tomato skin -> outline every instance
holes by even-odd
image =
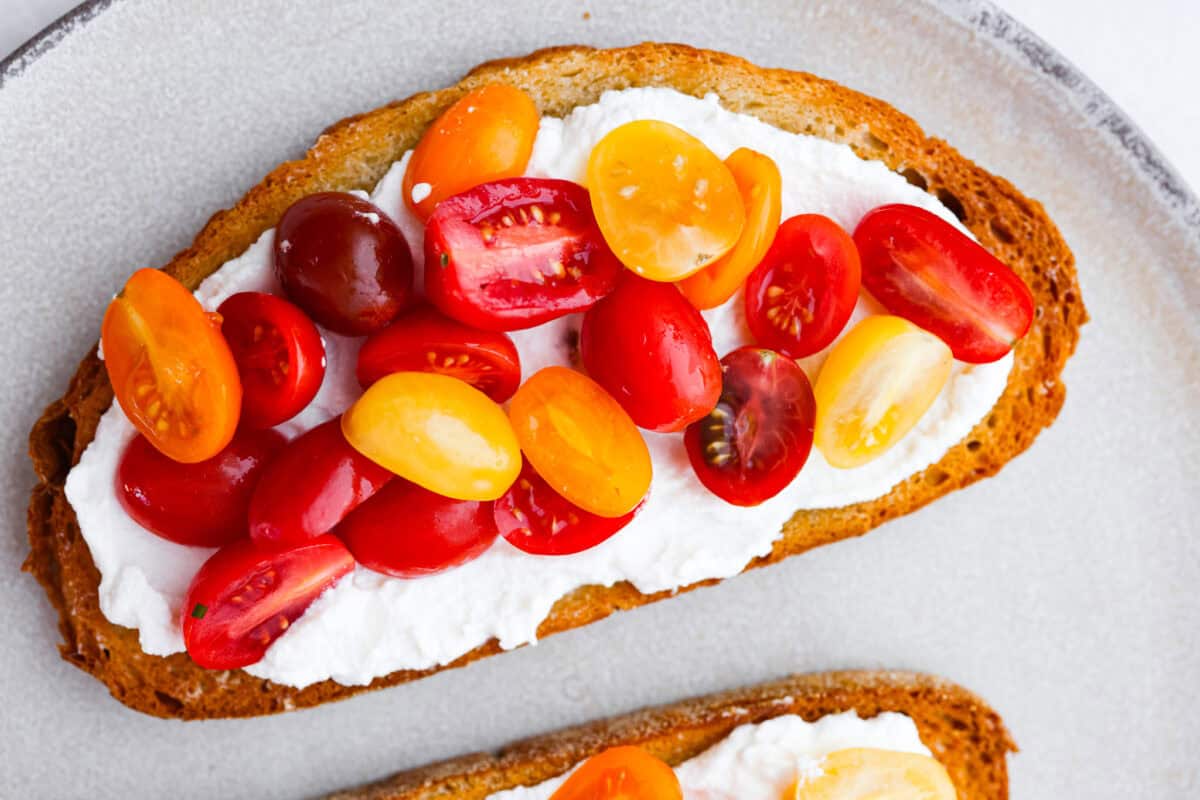
[[[413,265],[408,245],[398,226],[381,210],[368,201],[347,193],[327,192],[306,196],[292,205],[281,218],[275,234],[274,258],[275,272],[289,298],[319,324],[333,332],[351,336],[367,335],[384,327],[413,302]]]
[[[357,365],[357,379],[364,389],[388,374],[404,371],[424,371],[449,375],[463,380],[486,394],[498,404],[509,399],[519,386],[521,370],[518,352],[511,339],[503,333],[478,329],[449,318],[432,308],[422,306],[407,312],[388,327],[370,336],[360,349]]]
[[[652,282],[626,271],[613,293],[588,310],[583,320],[580,337],[580,353],[589,375],[616,399],[639,427],[659,432],[680,431],[713,409],[721,393],[721,369],[706,321],[673,284]]]
[[[946,341],[956,359],[971,363],[988,363],[1005,356],[1030,327],[1035,310],[1032,293],[1019,276],[987,250],[937,215],[916,206],[893,204],[874,209],[861,220],[853,235],[863,259],[863,285],[889,312],[909,320]]]
[[[788,356],[768,350],[747,346],[729,353],[722,360],[724,384],[720,400],[711,414],[690,426],[685,434],[685,444],[689,459],[698,478],[706,488],[733,505],[754,506],[774,497],[794,480],[806,462],[811,451],[817,407],[812,388],[803,370]]]
[[[645,501],[626,514],[618,517],[603,517],[584,510],[560,495],[525,460],[519,477],[504,495],[495,502],[494,519],[500,536],[522,551],[537,555],[568,555],[590,549],[606,540],[630,523]]]
[[[569,181],[538,178],[512,178],[484,184],[442,201],[429,219],[425,234],[425,292],[432,303],[446,315],[477,328],[496,331],[528,328],[571,313],[585,310],[612,290],[622,267],[604,242],[594,218],[588,193],[583,187]]]
[[[131,423],[163,454],[180,463],[196,463],[216,456],[232,439],[239,421],[242,389],[234,359],[214,320],[187,289],[166,273],[151,268],[136,271],[107,309],[102,326],[101,344],[107,373],[118,403]]]
[[[411,482],[397,478],[340,522],[334,532],[347,546],[357,561],[367,568],[395,577],[414,578],[435,574],[466,563],[485,552],[497,538],[492,502],[457,500],[438,495]]]
[[[540,124],[538,110],[530,97],[518,88],[501,84],[492,84],[470,91],[448,108],[427,130],[414,150],[405,173],[402,190],[405,203],[423,221],[427,220],[441,201],[482,183],[520,175],[525,171]],[[423,196],[414,194],[414,189],[423,184]]]
[[[242,292],[227,298],[218,309],[222,322],[222,332],[237,362],[243,389],[241,424],[249,428],[270,428],[290,419],[304,409],[318,392],[325,374],[324,344],[316,327],[298,307],[283,299],[266,293]]]
[[[286,441],[282,434],[271,430],[248,431],[242,430],[217,455],[202,462],[182,465],[157,451],[144,436],[136,436],[126,448],[116,472],[117,496],[125,510],[135,522],[160,537],[179,544],[203,547],[219,547],[246,535],[250,496],[266,466],[284,446]]]
[[[251,539],[260,546],[297,545],[328,532],[349,513],[378,491],[393,477],[391,473],[360,454],[347,443],[341,432],[340,419],[335,418],[316,427],[290,442],[265,470],[252,496],[249,511],[249,530]]]
[[[636,746],[621,746],[608,749],[590,758],[574,771],[552,796],[550,800],[682,800],[683,794],[677,777],[670,766]]]
[[[798,359],[819,352],[831,343],[847,324],[857,302],[861,281],[861,267],[858,251],[852,238],[833,220],[817,214],[805,214],[792,217],[782,223],[768,252],[747,280],[745,296],[747,322],[758,344]]]
[[[224,670],[244,667],[259,661],[267,649],[308,607],[318,596],[354,568],[354,559],[338,538],[326,535],[292,547],[259,547],[247,539],[240,539],[220,549],[204,563],[190,585],[182,610],[182,629],[187,652],[194,662],[205,669]]]

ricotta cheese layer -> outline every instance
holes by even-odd
[[[536,641],[536,629],[556,600],[579,586],[627,581],[646,594],[737,574],[754,558],[766,554],[795,510],[835,507],[878,498],[909,476],[937,461],[987,414],[1005,389],[1012,354],[985,366],[955,363],[945,388],[912,432],[874,462],[851,470],[832,469],[815,449],[797,479],[775,498],[755,508],[734,507],[707,491],[694,476],[680,435],[645,433],[655,471],[649,496],[638,516],[623,530],[594,549],[568,556],[544,557],[526,554],[501,539],[478,559],[440,575],[399,580],[360,567],[322,595],[247,672],[298,688],[329,678],[356,686],[399,669],[422,669],[445,664],[495,637],[504,649]],[[900,202],[924,207],[965,231],[948,208],[879,163],[858,158],[847,146],[785,131],[723,108],[716,96],[699,99],[664,88],[637,88],[605,93],[597,103],[575,109],[565,118],[543,118],[526,174],[583,181],[588,153],[604,134],[627,121],[650,118],[670,122],[698,137],[722,159],[743,145],[767,154],[778,164],[783,179],[782,216],[821,212],[851,231],[866,212],[882,204]],[[136,433],[116,403],[101,418],[94,439],[66,481],[66,492],[101,576],[100,608],[113,623],[137,629],[145,652],[164,655],[184,650],[179,614],[188,585],[211,550],[173,544],[143,529],[124,512],[116,495],[115,476],[122,451]],[[354,374],[359,341],[322,330],[329,364],[321,390],[306,411],[278,428],[292,437],[344,411],[361,393]],[[281,292],[271,265],[275,232],[267,230],[256,243],[202,282],[195,295],[211,310],[233,293],[250,290]],[[572,365],[571,343],[582,320],[575,314],[513,335],[525,377],[550,364]],[[418,277],[422,266],[422,227],[400,197],[408,153],[377,184],[369,198],[398,223],[410,244]],[[745,324],[741,294],[705,314],[718,356],[753,341]],[[881,309],[864,294],[848,326]],[[799,362],[814,380],[824,352]]]

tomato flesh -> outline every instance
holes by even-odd
[[[325,374],[325,356],[323,342],[315,326],[296,306],[281,298],[259,292],[242,292],[229,297],[217,310],[222,320],[222,331],[237,363],[243,389],[241,425],[251,428],[270,428],[292,418],[308,405],[319,390]]]
[[[428,307],[420,307],[404,314],[387,328],[369,337],[360,350],[357,365],[357,379],[364,389],[388,374],[405,371],[422,371],[443,374],[460,379],[480,390],[497,403],[510,399],[519,385],[521,370],[518,353],[511,339],[503,333],[483,330],[459,323]]]
[[[132,424],[156,448],[171,459],[183,463],[196,463],[213,457],[231,441],[239,422],[242,388],[234,359],[216,323],[189,291],[166,273],[149,268],[136,271],[107,309],[102,326],[101,344],[107,373],[117,401]]]
[[[238,540],[220,549],[204,563],[189,587],[182,611],[183,636],[187,652],[195,663],[206,669],[223,670],[241,668],[258,662],[271,644],[304,612],[319,595],[354,568],[354,559],[344,545],[334,536],[323,536],[296,546],[260,548],[248,539]]]
[[[495,502],[494,518],[500,536],[522,551],[537,555],[568,555],[589,549],[608,539],[631,522],[642,505],[621,517],[603,517],[584,510],[557,493],[526,461],[517,480],[502,497]]]
[[[340,420],[335,418],[316,427],[290,442],[265,470],[251,498],[249,513],[249,530],[251,538],[261,546],[300,544],[328,532],[350,512],[377,492],[393,477],[391,473],[360,454],[347,443],[341,432]]]
[[[586,309],[611,291],[622,267],[605,244],[594,219],[586,189],[569,181],[535,178],[514,178],[483,184],[442,202],[429,220],[425,235],[425,291],[432,303],[444,313],[468,325],[489,330],[512,330],[531,327],[561,316]]]
[[[792,482],[806,463],[811,450],[817,409],[812,388],[803,370],[790,358],[774,351],[753,347],[741,347],[722,358],[723,388],[719,402],[709,415],[690,426],[685,434],[685,446],[695,473],[705,487],[731,504],[742,506],[757,505],[775,496]]]
[[[243,431],[238,432],[227,446],[215,456],[202,462],[185,464],[174,461],[157,450],[142,436],[134,437],[124,452],[116,474],[117,495],[124,509],[135,522],[161,537],[179,544],[204,547],[218,547],[245,536],[251,495],[266,466],[285,445],[285,437],[273,430]]]
[[[870,211],[860,222],[853,235],[862,257],[864,287],[891,313],[907,319],[940,337],[951,349],[956,359],[972,363],[988,363],[1002,358],[1029,329],[1034,315],[1033,294],[1017,274],[976,242],[933,213],[912,205],[892,204]]]
[[[713,409],[721,393],[721,365],[711,343],[710,329],[701,315],[673,285],[649,281],[625,271],[614,292],[586,312],[580,334],[580,353],[589,375],[620,403],[639,427],[660,432],[680,431]]]
[[[590,758],[574,771],[552,796],[550,800],[682,800],[682,789],[672,767],[637,746],[621,746],[608,749]]]
[[[866,800],[870,798],[886,798],[890,800],[955,800],[958,794],[945,767],[933,757],[927,755],[872,748],[849,748],[828,753],[820,762],[820,769],[802,775],[786,800]]]
[[[803,214],[782,222],[766,255],[747,280],[745,297],[747,322],[758,344],[796,358],[802,358],[826,348],[845,327],[856,305],[861,281],[861,269],[858,251],[852,238],[833,220],[817,214]]]
[[[497,530],[493,515],[493,503],[446,498],[403,479],[396,479],[344,519],[334,532],[348,547],[357,561],[367,568],[396,577],[413,578],[435,574],[468,562],[483,553],[497,539]]]
[[[283,215],[276,230],[274,250],[275,271],[288,297],[307,313],[315,322],[336,333],[358,337],[382,329],[413,301],[413,266],[408,245],[399,228],[384,212],[366,200],[350,194],[330,192],[309,195],[294,203]]]

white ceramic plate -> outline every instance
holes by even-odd
[[[905,667],[940,673],[979,691],[1004,714],[1023,751],[1010,761],[1015,799],[1197,796],[1200,544],[1198,395],[1200,376],[1200,215],[1193,197],[1138,131],[1089,81],[1019,25],[983,2],[741,2],[580,2],[573,0],[415,3],[375,0],[330,4],[254,1],[104,0],[90,4],[0,67],[0,316],[6,528],[0,543],[5,646],[0,654],[0,796],[304,797],[425,762],[600,716],[798,671],[843,667]],[[27,429],[94,340],[104,302],[133,268],[164,263],[207,219],[342,116],[451,81],[479,61],[561,43],[623,44],[645,39],[682,41],[744,55],[759,63],[811,70],[886,99],[1044,203],[1077,254],[1085,302],[1094,317],[1065,376],[1070,395],[1059,421],[1001,474],[869,535],[468,668],[344,703],[269,719],[179,724],[139,716],[108,698],[99,684],[57,658],[55,616],[34,580],[15,574],[25,553],[24,510],[32,476],[23,452]]]

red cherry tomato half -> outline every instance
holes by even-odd
[[[637,515],[645,500],[627,514],[612,518],[599,516],[583,509],[561,496],[525,461],[520,475],[515,483],[495,504],[494,515],[499,534],[520,550],[537,555],[566,555],[587,550],[606,540],[623,528]]]
[[[246,538],[227,545],[207,560],[192,581],[183,606],[182,623],[185,646],[193,661],[203,668],[223,670],[240,668],[258,662],[267,649],[311,604],[319,595],[354,568],[354,559],[344,545],[334,536],[322,536],[298,546],[287,548],[260,548]]]
[[[288,296],[317,323],[340,335],[364,335],[382,329],[413,300],[413,267],[408,245],[397,225],[376,206],[356,196],[344,193],[317,193],[300,199],[285,212],[276,230],[274,253],[275,271]]]
[[[440,373],[461,379],[482,391],[498,403],[506,401],[519,387],[521,371],[518,353],[511,339],[503,333],[483,330],[462,324],[428,307],[420,307],[404,314],[387,328],[369,337],[359,352],[357,367],[358,381],[364,389],[386,375],[402,371],[419,371]]]
[[[335,418],[305,433],[288,444],[263,473],[252,496],[249,511],[249,529],[251,538],[261,546],[298,544],[328,532],[348,514],[384,486],[394,475],[359,453],[347,443],[341,431],[341,418]]]
[[[610,292],[622,267],[604,242],[594,218],[587,190],[569,181],[533,178],[512,178],[484,184],[440,202],[428,222],[425,237],[425,290],[431,301],[444,313],[468,325],[491,330],[510,330],[527,328],[588,307]]]
[[[306,407],[320,388],[325,372],[324,344],[315,326],[295,304],[266,293],[244,292],[228,297],[217,310],[223,321],[221,329],[237,364],[243,388],[242,423],[247,428],[270,428],[292,418]]]
[[[251,495],[267,464],[285,446],[284,435],[271,430],[238,432],[227,446],[212,458],[196,463],[180,463],[164,455],[141,435],[133,439],[123,454],[116,476],[117,495],[126,512],[138,524],[165,539],[179,544],[206,547],[218,547],[245,536]]]
[[[709,415],[690,426],[685,434],[685,443],[690,461],[699,479],[711,491],[733,505],[748,506],[760,504],[782,491],[797,475],[807,460],[812,446],[816,409],[812,388],[803,370],[790,358],[774,351],[753,347],[742,347],[726,355],[721,361],[724,383],[720,401]]]
[[[857,302],[861,279],[859,254],[851,237],[833,220],[817,214],[805,214],[790,218],[781,224],[766,255],[747,280],[745,296],[747,321],[757,344],[800,359],[820,351],[830,344],[845,327]]]
[[[549,800],[682,800],[683,794],[678,777],[670,766],[637,746],[619,746],[604,751],[588,759],[573,771]]]
[[[413,578],[435,574],[470,561],[484,552],[496,539],[497,531],[493,516],[493,503],[453,499],[440,495],[398,477],[343,520],[335,532],[346,544],[358,562],[370,569],[396,577]]]
[[[680,431],[713,409],[721,393],[721,367],[712,345],[710,330],[702,316],[673,284],[650,281],[627,271],[621,277],[614,292],[589,309],[583,320],[580,338],[581,356],[589,374],[617,400],[639,427],[660,432]]]
[[[1033,295],[1020,277],[976,242],[933,213],[912,205],[892,204],[870,211],[860,222],[853,236],[862,257],[863,285],[890,313],[903,317],[938,336],[950,347],[955,359],[973,363],[989,363],[1003,357],[1030,328],[1034,312]]]

